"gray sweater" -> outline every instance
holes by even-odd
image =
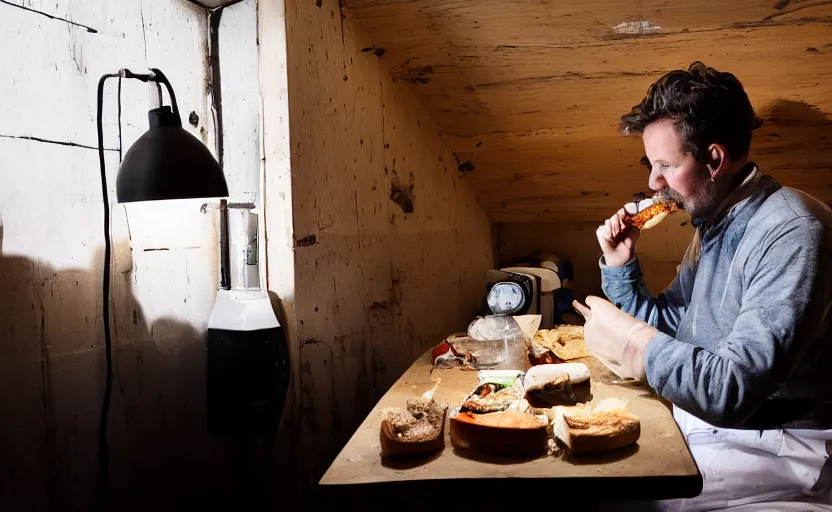
[[[735,203],[712,225],[698,227],[675,279],[664,292],[653,298],[645,287],[637,258],[622,267],[610,268],[601,260],[602,288],[609,299],[623,310],[655,326],[661,332],[651,340],[644,355],[647,381],[656,392],[690,414],[719,427],[764,429],[773,428],[832,428],[832,341],[829,311],[832,301],[832,210],[809,195],[784,186],[756,170],[735,193]]]

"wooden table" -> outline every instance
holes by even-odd
[[[629,384],[615,384],[617,377],[593,358],[582,359],[592,372],[592,404],[606,397],[619,397],[628,401],[628,408],[641,419],[641,436],[637,445],[606,454],[590,456],[551,455],[532,459],[517,459],[485,456],[455,448],[451,445],[446,418],[444,451],[425,459],[407,462],[391,462],[380,458],[379,432],[382,409],[391,406],[404,407],[406,399],[420,395],[441,379],[435,395],[437,402],[449,403],[449,412],[477,385],[477,372],[458,369],[432,369],[429,350],[414,363],[380,400],[336,458],[320,481],[321,488],[330,493],[338,490],[366,497],[382,490],[389,496],[405,493],[410,496],[423,490],[432,493],[473,488],[464,484],[472,479],[492,490],[540,493],[544,489],[547,496],[581,496],[596,501],[644,500],[691,497],[701,493],[702,478],[668,407],[648,388]]]

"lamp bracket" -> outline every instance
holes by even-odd
[[[123,78],[136,79],[145,82],[153,82],[163,84],[167,90],[171,101],[173,113],[179,116],[179,110],[174,91],[169,81],[162,71],[157,68],[151,68],[149,74],[143,74],[135,73],[126,68],[121,68],[116,76]]]

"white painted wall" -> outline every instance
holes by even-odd
[[[215,150],[209,92],[207,11],[185,0],[4,0],[0,5],[0,209],[3,230],[0,248],[0,451],[0,510],[93,509],[96,489],[98,417],[104,385],[104,363],[100,289],[103,252],[103,220],[96,136],[96,88],[99,77],[125,66],[138,73],[157,66],[173,83],[185,127]],[[200,213],[201,200],[166,204],[113,205],[114,264],[112,282],[115,381],[110,418],[112,505],[120,510],[215,507],[230,495],[228,449],[205,433],[204,333],[213,303],[217,280],[215,215]],[[258,200],[260,172],[255,0],[246,0],[227,9],[220,27],[225,123],[225,169],[233,199]],[[147,128],[148,86],[136,81],[123,82],[121,147],[125,149]],[[104,126],[109,185],[113,204],[120,143],[117,116],[117,80],[110,80],[106,88]],[[200,119],[195,127],[187,123],[191,111]]]

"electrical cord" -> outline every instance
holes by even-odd
[[[99,510],[106,511],[108,507],[109,469],[109,458],[106,432],[109,407],[112,389],[112,348],[110,328],[110,292],[111,246],[109,201],[104,152],[103,129],[103,93],[105,82],[108,78],[122,77],[120,74],[106,74],[100,78],[97,91],[97,124],[98,146],[104,213],[104,251],[102,297],[102,313],[105,347],[106,373],[106,381],[99,426],[99,473],[98,500]]]
[[[97,89],[97,122],[98,150],[104,212],[104,252],[102,294],[102,313],[105,347],[106,380],[99,425],[99,466],[98,507],[101,512],[105,512],[108,508],[109,474],[109,456],[107,440],[107,425],[112,389],[113,372],[112,367],[112,346],[110,320],[111,239],[110,228],[110,208],[104,152],[103,127],[103,93],[106,80],[110,78],[118,78],[118,96],[119,164],[122,158],[121,95],[122,78],[138,79],[144,82],[151,80],[163,83],[169,91],[174,108],[178,115],[178,110],[172,88],[166,77],[158,69],[153,69],[154,74],[136,74],[127,69],[122,69],[117,73],[104,75],[100,78]]]

